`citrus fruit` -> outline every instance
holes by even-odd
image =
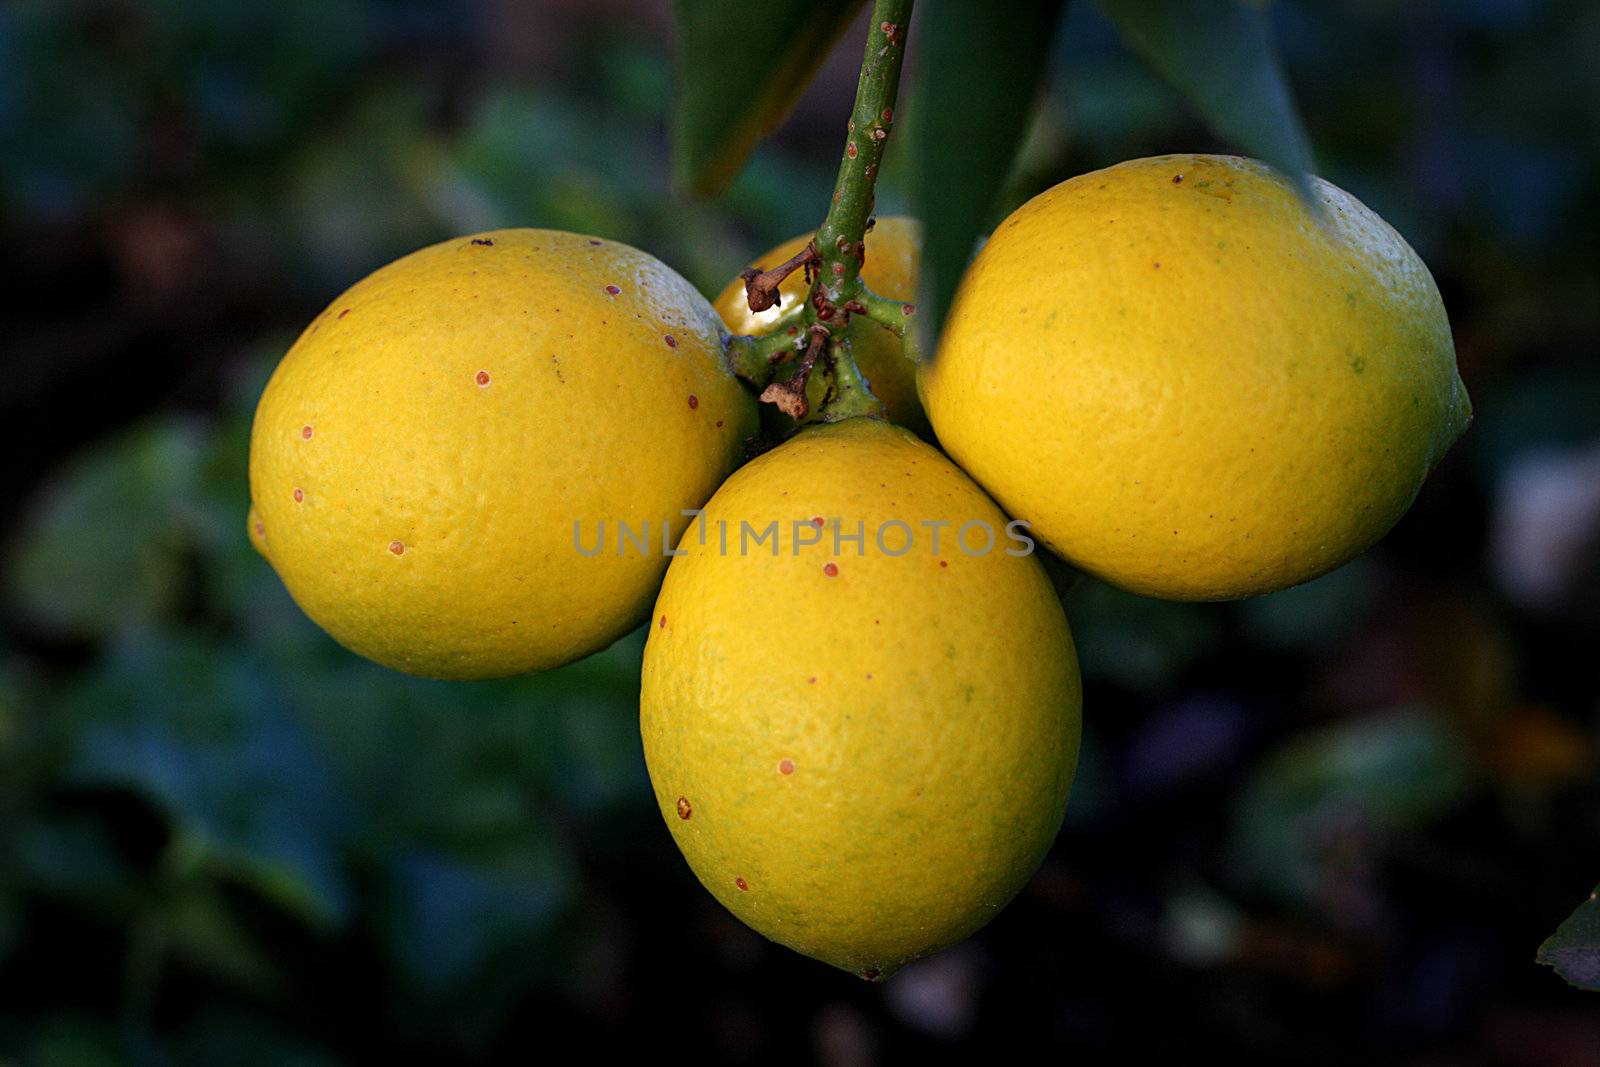
[[[308,615],[348,648],[401,671],[442,678],[486,678],[548,668],[600,649],[641,621],[688,510],[701,505],[742,456],[742,439],[755,428],[754,403],[726,366],[721,321],[689,284],[656,259],[625,245],[570,233],[515,228],[446,241],[400,259],[355,284],[312,322],[280,363],[261,397],[252,432],[250,534]]]
[[[925,435],[928,424],[916,392],[915,367],[898,336],[863,315],[854,316],[845,332],[858,367],[891,421]],[[914,300],[917,289],[922,235],[918,221],[905,217],[881,217],[865,237],[866,255],[860,277],[875,294],[891,299]],[[769,333],[781,320],[801,310],[809,292],[803,270],[795,270],[779,286],[780,303],[760,312],[750,311],[742,279],[733,279],[713,303],[731,333],[745,335]],[[776,246],[751,265],[765,268],[777,266],[802,251],[814,235],[806,233]],[[814,411],[820,407],[826,387],[823,375],[814,375],[808,385],[808,405]],[[769,407],[775,419],[787,429],[793,429],[793,421]]]
[[[963,278],[936,355],[919,373],[923,399],[942,446],[1009,511],[1069,562],[1130,591],[1175,599],[1225,599],[1266,592],[1308,580],[1345,562],[1381,537],[1409,507],[1425,477],[1470,421],[1470,403],[1457,371],[1451,333],[1437,288],[1421,259],[1391,227],[1347,192],[1312,178],[1319,217],[1266,165],[1230,156],[1176,155],[1132,161],[1071,179],[1030,200],[1000,225]]]
[[[871,979],[968,935],[993,917],[1033,873],[1058,829],[1076,762],[1082,707],[1076,659],[1065,616],[1039,561],[1007,529],[1007,519],[969,478],[907,430],[860,417],[807,430],[733,474],[683,537],[658,599],[644,658],[640,719],[648,767],[661,812],[695,874],[718,900],[765,937]]]

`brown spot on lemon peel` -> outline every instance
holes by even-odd
[[[303,488],[297,487],[293,491],[293,499],[298,503],[303,502],[304,498]]]
[[[811,521],[814,526],[818,528],[822,528],[826,525],[822,516],[815,516]]]
[[[1180,173],[1173,176],[1171,180],[1173,184],[1181,184],[1184,180],[1185,176],[1181,173]]]
[[[817,680],[816,676],[808,677],[807,682],[809,684],[815,684]]]
[[[485,370],[481,370],[476,373],[475,378],[476,383],[481,387],[489,385],[491,380],[490,375]]]
[[[351,308],[347,307],[340,311],[336,317],[339,319],[343,319],[351,310]]]
[[[745,879],[739,877],[735,879],[735,884],[739,890],[747,892],[749,890],[749,886]]]
[[[483,238],[474,238],[471,242],[472,245],[481,246],[493,246],[495,242],[491,239]]]
[[[667,618],[664,614],[660,616],[658,624],[659,628],[664,629],[667,622]]]
[[[691,393],[688,397],[688,405],[691,410],[697,409],[699,405],[699,401],[697,396]]]
[[[604,288],[606,292],[612,296],[620,295],[621,289],[617,286],[613,284],[607,284]]]
[[[308,440],[312,438],[314,431],[312,425],[306,425],[302,427],[300,434],[303,439]]]
[[[940,560],[939,564],[941,568],[947,568],[949,564],[947,560]]]
[[[779,773],[786,776],[793,774],[795,767],[794,762],[790,759],[785,758],[779,762],[778,767]]]
[[[859,975],[862,979],[873,982],[879,981],[881,977],[881,972],[875,968],[866,968],[859,972]]]
[[[600,246],[604,243],[600,240],[596,239],[590,239],[588,243],[592,246]]]
[[[823,566],[823,573],[829,577],[836,577],[838,574],[838,568],[835,563],[829,562]]]
[[[404,543],[398,540],[390,541],[388,549],[391,553],[397,556],[402,555],[405,549]]]
[[[722,428],[724,424],[723,420],[718,419],[715,423],[715,428]]]
[[[255,524],[255,530],[258,536],[265,536],[264,522],[258,520]]]
[[[666,334],[663,339],[668,348],[676,348],[678,343],[676,338],[670,334]]]
[[[677,799],[676,808],[679,818],[686,821],[692,817],[692,806],[689,800],[684,796],[680,795]]]

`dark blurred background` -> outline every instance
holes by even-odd
[[[624,0],[10,0],[0,5],[0,920],[0,1063],[336,1064],[421,1054],[451,1062],[689,1048],[706,1058],[865,1064],[1023,1046],[1129,1059],[1220,1054],[1234,1062],[1600,1065],[1600,1001],[1533,963],[1534,949],[1599,881],[1600,423],[1600,6],[1575,0],[1280,1],[1272,16],[1322,172],[1388,217],[1431,263],[1448,305],[1478,418],[1398,529],[1373,552],[1310,586],[1236,605],[1159,604],[1086,582],[1067,601],[1086,673],[1086,746],[1066,825],[1046,865],[1019,899],[979,936],[876,987],[766,943],[731,919],[693,880],[654,810],[636,731],[638,637],[563,671],[504,683],[442,684],[403,678],[344,653],[304,618],[245,540],[247,436],[254,397],[294,334],[338,291],[390,258],[451,234],[519,223],[592,232],[648,248],[712,294],[755,253],[818,222],[826,204],[860,47],[852,32],[789,123],[718,203],[686,203],[670,194],[665,126],[672,85],[670,7]],[[1089,4],[1074,5],[1015,178],[1010,204],[1068,175],[1143,153],[1222,148],[1124,49]],[[892,158],[879,203],[905,204]]]

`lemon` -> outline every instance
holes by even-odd
[[[482,678],[549,668],[604,647],[643,618],[688,509],[702,504],[742,456],[742,439],[755,428],[754,403],[727,369],[720,320],[688,283],[654,258],[614,241],[550,231],[517,228],[450,240],[402,258],[357,283],[312,322],[277,367],[258,405],[251,441],[249,533],[307,614],[347,648],[401,671],[440,678]]]
[[[915,366],[897,335],[864,316],[854,316],[845,332],[858,367],[893,422],[925,435],[929,427],[916,392]],[[921,250],[920,223],[908,217],[881,217],[864,239],[866,255],[860,275],[870,290],[885,298],[910,301],[916,297]],[[779,287],[780,303],[759,313],[750,311],[742,279],[734,279],[716,298],[713,305],[733,334],[752,335],[768,333],[783,319],[801,309],[809,291],[802,270],[795,270]],[[753,266],[770,269],[790,259],[804,248],[814,235],[805,233],[777,246],[758,259]],[[814,375],[808,386],[808,403],[813,412],[821,405],[826,386],[822,375]],[[794,423],[772,409],[777,421],[790,430]]]
[[[982,927],[1022,886],[1048,849],[1061,819],[1078,752],[1081,700],[1076,659],[1065,616],[1039,562],[1007,528],[1007,519],[969,478],[909,432],[875,419],[854,419],[807,430],[741,469],[719,489],[678,547],[656,605],[643,665],[641,725],[649,772],[663,817],[697,877],[737,917],[774,941],[871,979]]]
[[[940,442],[954,459],[1066,560],[1130,591],[1175,599],[1227,599],[1274,590],[1316,577],[1355,556],[1384,534],[1407,509],[1428,473],[1470,421],[1470,402],[1457,372],[1449,324],[1433,279],[1415,251],[1375,213],[1327,181],[1313,180],[1320,219],[1265,165],[1245,159],[1197,154],[1135,160],[1071,179],[1030,200],[1001,224],[964,277],[934,361],[921,369],[919,387]]]

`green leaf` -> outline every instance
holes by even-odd
[[[1355,847],[1378,847],[1385,832],[1424,825],[1455,805],[1473,787],[1470,753],[1437,716],[1411,707],[1372,716],[1343,722],[1313,733],[1297,735],[1267,757],[1252,774],[1239,799],[1231,832],[1234,874],[1247,888],[1302,906],[1318,904],[1325,887],[1349,876],[1349,852]]]
[[[1087,577],[1072,587],[1065,601],[1071,617],[1083,676],[1099,680],[1108,680],[1133,691],[1153,695],[1172,685],[1179,673],[1222,643],[1222,625],[1217,613],[1197,604],[1163,601],[1128,593]]]
[[[355,834],[348,795],[271,678],[253,658],[199,637],[176,633],[143,635],[121,641],[91,677],[68,690],[52,714],[76,724],[73,755],[61,781],[81,787],[125,789],[142,797],[172,820],[176,832],[194,842],[208,871],[249,890],[305,923],[324,930],[339,928],[351,916],[353,891],[342,862],[343,850]]]
[[[673,120],[674,179],[680,187],[699,195],[713,195],[724,190],[745,162],[756,142],[779,126],[793,108],[821,63],[862,5],[862,0],[766,0],[758,5],[741,0],[678,0],[677,98]]]
[[[7,573],[9,593],[31,620],[53,632],[75,637],[104,636],[151,621],[173,609],[183,593],[184,559],[189,545],[204,449],[203,433],[198,427],[173,421],[147,425],[101,445],[73,463],[53,480],[28,517]]]
[[[916,81],[910,94],[912,197],[916,213],[925,223],[921,294],[918,319],[925,334],[923,351],[929,351],[977,240],[993,220],[998,198],[1030,123],[1055,28],[1064,4],[1059,0],[1004,5],[1003,13],[987,4],[944,2],[927,5],[914,31],[919,35]]]
[[[397,856],[387,872],[392,896],[386,922],[387,946],[402,969],[424,991],[438,994],[473,983],[496,954],[524,952],[550,931],[573,898],[576,875],[572,862],[561,848],[546,835],[531,835],[518,848],[468,859],[420,847]]]
[[[1538,963],[1550,966],[1570,984],[1586,990],[1600,991],[1600,899],[1599,887],[1557,929],[1539,948],[1536,957]]]
[[[1313,168],[1309,144],[1279,61],[1264,5],[1246,0],[1096,0],[1130,47],[1187,99],[1203,120],[1220,136],[1285,173],[1309,201],[1309,174]]]
[[[199,881],[187,887],[174,899],[167,903],[164,918],[168,950],[185,964],[208,975],[260,994],[276,993],[282,989],[282,978],[273,957],[235,915],[214,882]]]

